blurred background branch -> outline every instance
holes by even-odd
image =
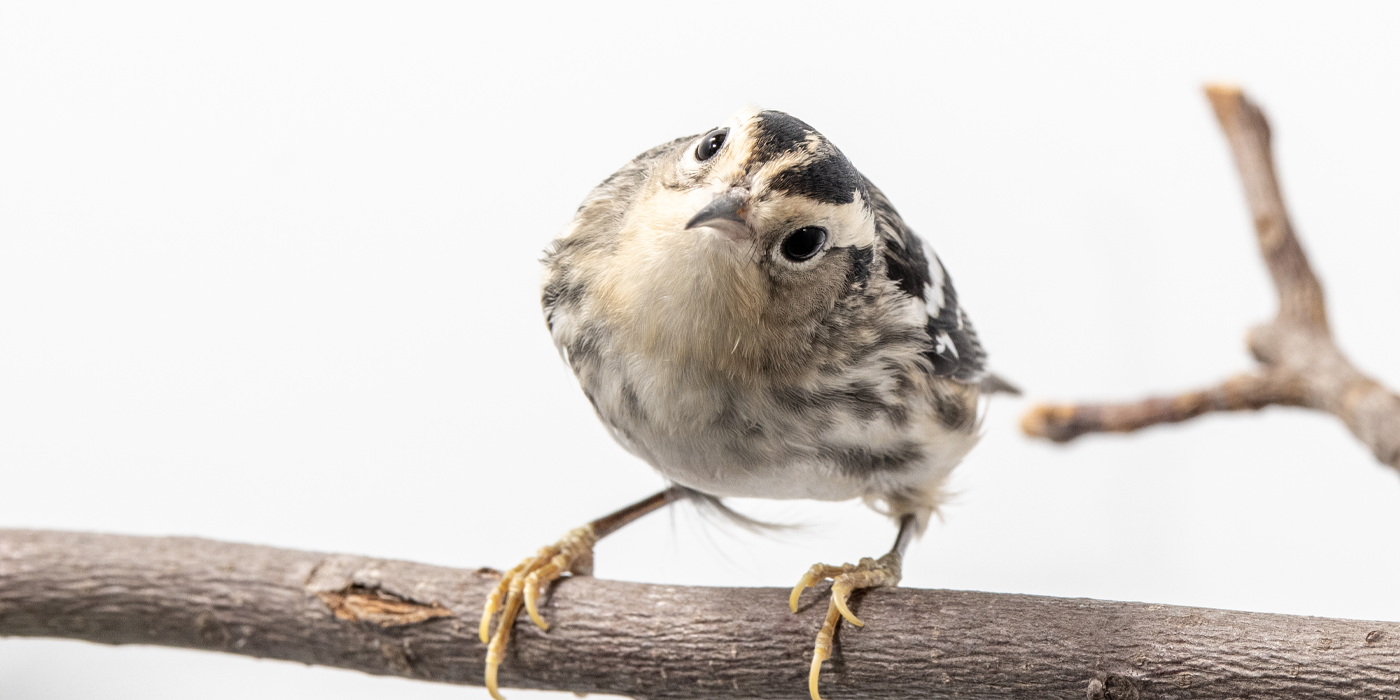
[[[1247,346],[1262,366],[1256,373],[1239,375],[1210,388],[1177,395],[1116,404],[1043,404],[1032,407],[1021,419],[1024,433],[1062,443],[1093,432],[1131,432],[1157,424],[1180,422],[1214,411],[1256,410],[1271,405],[1301,406],[1336,415],[1383,463],[1400,470],[1400,398],[1373,379],[1357,370],[1336,346],[1331,334],[1321,286],[1295,233],[1284,204],[1272,156],[1270,127],[1262,111],[1235,86],[1211,85],[1205,90],[1233,153],[1253,219],[1260,250],[1278,293],[1278,314],[1273,320],[1250,331]]]

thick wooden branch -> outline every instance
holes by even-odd
[[[1284,204],[1273,162],[1270,129],[1263,112],[1233,86],[1208,86],[1206,91],[1233,153],[1253,218],[1260,250],[1278,293],[1279,311],[1274,320],[1251,331],[1248,342],[1252,354],[1263,365],[1258,373],[1233,378],[1214,388],[1167,398],[1155,398],[1120,404],[1035,405],[1022,419],[1022,430],[1029,435],[1064,442],[1092,432],[1130,432],[1157,424],[1179,422],[1213,411],[1255,410],[1271,405],[1303,406],[1335,415],[1384,463],[1400,470],[1400,397],[1356,369],[1337,347],[1330,333],[1322,289],[1296,236]]]
[[[481,685],[484,647],[476,638],[476,617],[497,573],[185,538],[159,538],[0,529],[0,636],[59,637],[105,643],[174,646],[278,659],[449,683]],[[1221,698],[1260,697],[1387,698],[1400,684],[1400,625],[1129,603],[936,590],[881,589],[868,592],[855,603],[866,627],[842,626],[822,689],[829,698]],[[821,592],[809,593],[801,613],[788,613],[785,589],[724,589],[623,583],[582,577],[561,581],[544,611],[553,628],[545,634],[523,619],[501,674],[504,686],[660,698],[807,698],[806,675],[814,637],[826,608]]]

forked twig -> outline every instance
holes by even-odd
[[[1301,406],[1334,414],[1385,464],[1400,470],[1400,397],[1356,369],[1335,345],[1329,327],[1322,289],[1297,238],[1284,205],[1273,162],[1270,130],[1264,114],[1237,87],[1214,85],[1205,89],[1231,148],[1253,217],[1258,242],[1279,298],[1279,312],[1273,320],[1250,331],[1247,345],[1261,365],[1257,373],[1235,376],[1214,387],[1167,398],[1151,398],[1137,402],[1117,404],[1036,405],[1022,419],[1023,432],[1062,443],[1092,432],[1132,432],[1155,424],[1181,422],[1214,411],[1256,410],[1271,405]]]

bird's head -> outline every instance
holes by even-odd
[[[868,281],[876,240],[875,217],[863,178],[840,151],[808,124],[781,112],[745,109],[717,128],[677,142],[651,166],[644,186],[624,213],[602,291],[647,347],[723,365],[781,364],[800,348],[842,297]]]
[[[781,112],[745,109],[721,126],[698,136],[676,152],[670,172],[658,173],[657,183],[667,190],[683,193],[680,211],[694,210],[683,230],[707,229],[737,243],[749,243],[751,248],[793,270],[814,266],[829,250],[870,243],[874,229],[867,204],[868,194],[860,174],[837,148],[808,124]]]

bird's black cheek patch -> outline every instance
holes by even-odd
[[[851,265],[848,277],[849,283],[863,289],[868,282],[871,274],[871,266],[873,259],[873,247],[851,247],[849,256]]]
[[[769,188],[828,204],[848,204],[853,202],[861,187],[860,175],[843,155],[836,153],[821,156],[811,162],[789,168],[777,174],[768,184]]]
[[[903,292],[917,299],[924,299],[924,287],[931,282],[929,265],[919,242],[906,235],[901,238],[902,249],[887,248],[884,255],[889,278],[896,282]]]

